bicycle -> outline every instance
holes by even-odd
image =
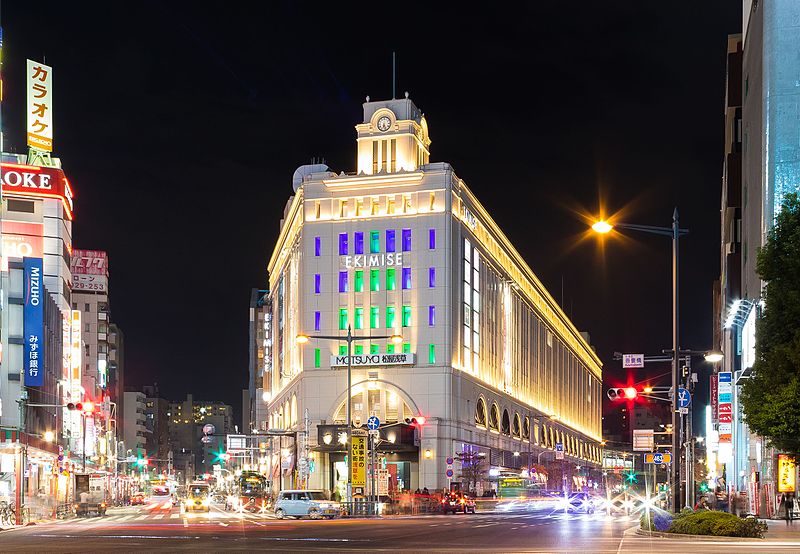
[[[4,527],[8,527],[16,525],[16,512],[13,506],[6,502],[0,502],[0,524]]]

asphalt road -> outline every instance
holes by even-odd
[[[326,550],[362,552],[402,551],[417,552],[579,552],[583,553],[704,552],[800,552],[800,542],[765,542],[743,539],[739,542],[650,539],[623,533],[638,523],[635,516],[596,514],[568,514],[548,510],[406,517],[389,517],[381,519],[293,520],[277,520],[268,514],[236,514],[213,508],[209,514],[195,513],[186,514],[162,501],[144,506],[111,509],[105,518],[72,519],[7,531],[0,534],[0,552],[141,552],[145,551],[194,552],[250,552],[260,550],[307,552]]]

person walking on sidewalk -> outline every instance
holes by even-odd
[[[789,525],[792,523],[794,503],[794,499],[792,493],[784,493],[783,496],[782,501],[784,505],[785,511],[786,524]]]

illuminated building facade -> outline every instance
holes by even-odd
[[[314,339],[314,335],[346,335],[348,326],[359,340],[353,343],[352,418],[360,426],[373,414],[381,420],[379,457],[385,459],[390,489],[442,488],[448,486],[447,459],[467,450],[484,454],[491,479],[480,486],[495,486],[505,473],[519,475],[545,451],[541,464],[550,466],[557,442],[562,445],[569,468],[599,466],[601,431],[601,362],[465,183],[458,178],[449,164],[430,162],[428,125],[420,110],[408,99],[364,103],[364,121],[356,126],[358,149],[356,174],[335,173],[323,165],[299,167],[294,177],[294,193],[287,205],[278,240],[268,266],[271,309],[271,368],[265,375],[270,428],[303,430],[306,413],[310,422],[308,458],[300,448],[297,460],[283,466],[282,472],[313,467],[309,485],[343,492],[345,448],[338,439],[345,420],[347,343]],[[404,421],[417,415],[427,418],[420,431],[411,429]],[[586,477],[571,472],[563,477],[576,487],[588,484]],[[370,335],[401,335],[402,343],[369,339]],[[296,344],[299,333],[312,337],[308,344]],[[458,481],[460,466],[455,461],[453,481]]]

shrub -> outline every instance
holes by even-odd
[[[643,530],[652,530],[662,532],[668,532],[673,520],[672,515],[666,512],[650,512],[648,521],[648,514],[644,513],[640,519],[640,525]]]
[[[686,513],[674,518],[669,529],[670,533],[700,535],[725,536],[755,538],[763,538],[768,526],[754,518],[742,519],[726,512],[714,511],[700,511],[693,513]]]

